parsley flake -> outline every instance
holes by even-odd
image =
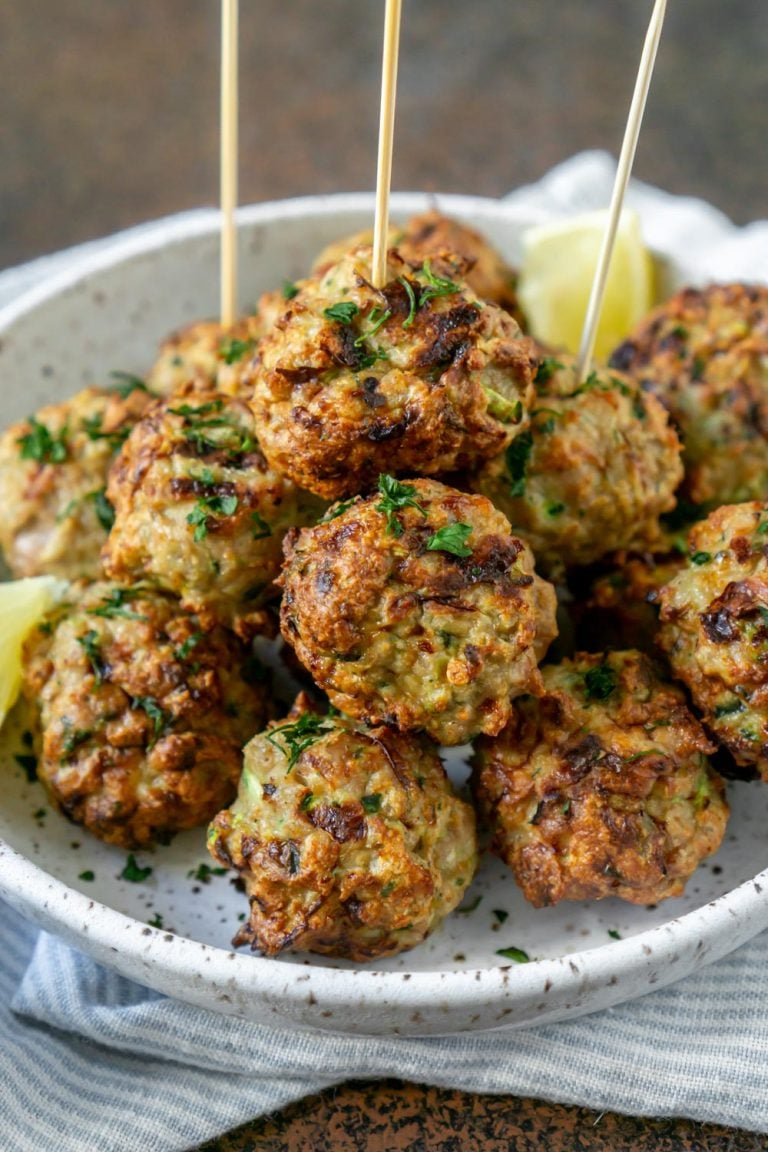
[[[530,962],[530,958],[527,952],[514,946],[496,950],[496,954],[511,960],[517,963],[526,963]]]
[[[376,334],[392,315],[391,309],[384,310],[374,307],[371,311],[368,317],[371,326],[362,333],[354,342],[355,347],[359,347],[370,337]],[[380,351],[377,355],[384,356]]]
[[[125,866],[120,874],[119,878],[132,883],[140,883],[147,879],[153,872],[152,866],[142,867],[138,864],[134,855],[129,853]]]
[[[340,302],[324,309],[323,314],[326,318],[337,322],[344,325],[349,325],[360,310],[357,304],[351,301]]]
[[[88,869],[78,874],[78,879],[87,882],[91,882],[95,880],[95,874],[93,870]]]
[[[355,504],[357,497],[355,496],[347,500],[343,500],[336,503],[329,508],[320,519],[317,523],[326,523],[331,521],[344,513]]]
[[[287,301],[294,299],[299,294],[299,287],[293,282],[286,280],[283,283],[282,292],[283,298]]]
[[[406,278],[401,276],[398,280],[405,290],[409,301],[409,313],[402,325],[403,329],[409,328],[413,323],[418,309],[418,305],[413,286]]]
[[[252,511],[251,516],[251,520],[253,524],[252,538],[255,540],[265,538],[272,535],[272,530],[266,519],[265,521],[258,511]]]
[[[693,564],[699,566],[709,562],[712,558],[712,553],[705,551],[697,551],[691,555],[691,560]]]
[[[146,620],[147,618],[124,607],[124,602],[134,594],[130,589],[114,588],[103,598],[101,607],[88,609],[89,614],[107,618],[123,618],[137,620]]]
[[[112,390],[118,394],[122,399],[126,399],[135,391],[139,391],[148,393],[149,389],[144,380],[133,374],[122,371],[112,371],[109,376],[116,382]]]
[[[173,655],[175,660],[184,661],[204,638],[204,633],[200,632],[194,632],[184,640],[182,644],[174,650]]]
[[[88,494],[87,498],[93,502],[95,514],[98,521],[101,526],[105,531],[109,532],[114,524],[115,518],[115,512],[113,506],[107,497],[105,488],[101,488]]]
[[[20,455],[22,459],[31,459],[43,464],[47,463],[58,464],[67,460],[68,450],[66,439],[68,432],[67,425],[58,433],[53,433],[33,416],[29,418],[30,431],[17,439],[17,443],[20,447]]]
[[[379,812],[381,808],[382,798],[380,793],[364,795],[361,799],[361,804],[364,811],[368,814],[374,814]]]
[[[205,863],[200,863],[196,868],[188,871],[187,877],[204,884],[209,884],[212,876],[221,876],[226,875],[228,869],[224,867],[213,867]]]
[[[468,914],[476,910],[479,906],[483,898],[482,895],[477,895],[473,900],[461,905],[455,909],[456,912],[462,914]]]
[[[291,771],[304,751],[324,735],[334,729],[334,725],[323,717],[305,712],[298,721],[276,726],[266,733],[267,740],[284,755],[288,762],[287,773]]]
[[[19,766],[25,773],[29,784],[37,780],[37,759],[33,754],[17,753],[14,758]]]
[[[132,701],[132,709],[141,709],[152,722],[153,728],[152,736],[149,747],[153,747],[161,736],[172,726],[173,721],[172,717],[168,716],[153,696],[135,696]]]
[[[452,295],[461,291],[461,286],[457,283],[437,275],[432,270],[430,260],[426,260],[421,270],[421,274],[427,282],[427,287],[420,288],[419,307],[422,307],[431,300],[448,295]]]
[[[428,550],[446,552],[464,558],[472,555],[472,550],[466,543],[473,530],[471,525],[457,522],[442,527],[431,536],[426,546]]]
[[[427,517],[427,512],[414,498],[418,492],[414,486],[401,483],[391,476],[383,474],[379,476],[378,489],[382,496],[382,500],[375,505],[375,509],[383,513],[386,517],[386,531],[398,538],[403,535],[404,528],[396,516],[397,511],[410,507],[418,511],[422,516]]]
[[[543,357],[539,364],[534,380],[534,384],[545,384],[552,378],[557,371],[564,369],[565,365],[554,357]]]
[[[238,506],[238,498],[235,494],[220,495],[215,493],[211,495],[203,495],[199,496],[193,509],[186,517],[187,523],[194,527],[193,540],[198,543],[207,537],[210,526],[210,517],[227,517],[233,515]]]
[[[608,663],[604,663],[588,670],[584,677],[587,700],[605,700],[615,691],[617,684],[617,678],[615,670]]]
[[[219,346],[219,355],[224,362],[228,365],[238,362],[254,349],[255,345],[255,341],[251,338],[244,340],[235,337],[222,341]]]
[[[526,488],[526,472],[533,446],[533,439],[530,432],[523,432],[514,439],[507,449],[505,455],[508,475],[511,482],[510,487],[510,494],[514,499],[524,496]]]
[[[105,672],[105,666],[101,652],[99,635],[95,629],[90,629],[82,636],[77,637],[77,643],[82,647],[91,667],[96,687],[102,684]]]

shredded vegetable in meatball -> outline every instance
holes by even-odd
[[[0,437],[0,543],[8,567],[15,578],[48,574],[67,579],[97,579],[101,573],[100,551],[115,515],[105,493],[109,468],[122,442],[152,399],[142,382],[128,378],[119,392],[92,388],[85,389],[68,400],[42,408],[34,417],[10,426]]]
[[[369,722],[393,724],[405,731],[422,729],[441,744],[458,745],[480,732],[495,733],[507,722],[511,697],[540,687],[537,662],[556,633],[554,588],[533,574],[533,557],[523,541],[511,534],[507,520],[482,497],[463,494],[432,480],[403,482],[381,477],[378,495],[334,506],[316,528],[305,529],[290,540],[282,582],[281,628],[285,639],[340,711]]]
[[[108,494],[115,510],[115,521],[103,556],[108,575],[120,581],[147,581],[180,597],[184,606],[210,621],[232,626],[245,638],[266,626],[265,605],[278,594],[273,582],[280,570],[282,538],[289,527],[315,518],[322,505],[269,468],[256,439],[252,414],[242,401],[213,392],[197,392],[192,388],[158,404],[134,429],[110,474]]]
[[[260,316],[247,316],[230,328],[214,321],[200,321],[187,326],[174,333],[162,344],[158,358],[148,373],[147,383],[157,394],[170,396],[192,384],[200,391],[216,390],[228,395],[237,395],[242,381],[241,361],[254,357],[257,342],[265,329]]]
[[[270,715],[269,695],[263,681],[263,670],[253,669],[246,650],[235,637],[221,629],[203,632],[200,619],[182,610],[175,599],[139,588],[98,582],[81,590],[74,601],[59,607],[27,643],[25,658],[25,694],[40,714],[41,731],[38,776],[55,806],[102,840],[126,847],[146,846],[167,839],[173,832],[203,824],[234,796],[241,765],[241,748]]]
[[[455,795],[434,747],[423,737],[399,734],[386,727],[363,728],[345,718],[320,716],[300,698],[288,720],[274,724],[248,744],[236,803],[216,817],[209,830],[208,847],[215,859],[240,873],[250,902],[250,922],[239,931],[235,943],[248,943],[270,956],[286,949],[305,950],[362,961],[395,954],[420,943],[459,902],[477,867],[474,811]]]
[[[693,504],[709,507],[765,497],[768,472],[768,287],[739,284],[715,284],[703,289],[685,288],[650,314],[611,357],[611,363],[657,393],[678,424],[684,444],[685,481],[682,494]]]
[[[531,545],[541,570],[555,573],[565,565],[591,563],[612,550],[644,548],[660,538],[659,516],[675,506],[674,492],[682,477],[679,441],[660,402],[617,373],[595,371],[580,383],[571,364],[545,359],[540,366],[535,383],[536,397],[529,428],[512,442],[505,453],[486,463],[471,480],[472,487],[493,501]]]
[[[472,784],[482,813],[493,830],[493,850],[510,866],[527,899],[537,908],[566,900],[598,899],[615,895],[632,903],[647,904],[680,894],[697,865],[720,845],[728,813],[723,783],[708,763],[706,754],[715,748],[687,707],[681,689],[665,682],[643,654],[628,651],[591,655],[583,654],[542,670],[546,691],[542,698],[523,697],[514,702],[512,720],[498,737],[477,742]]]
[[[524,427],[536,363],[534,347],[513,319],[492,303],[482,302],[460,277],[460,262],[441,257],[414,266],[390,250],[386,285],[379,291],[370,284],[371,249],[359,249],[304,284],[274,328],[263,338],[255,364],[244,371],[253,375],[253,405],[263,449],[273,466],[310,491],[331,499],[370,489],[380,472],[432,474],[466,466],[502,451]]]
[[[752,502],[719,508],[689,533],[689,562],[661,591],[661,626],[659,641],[677,677],[685,683],[708,728],[732,755],[738,765],[752,767],[768,782],[768,503]]]

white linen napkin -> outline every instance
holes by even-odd
[[[519,1031],[429,1039],[343,1037],[292,1032],[224,1017],[168,999],[121,977],[32,926],[0,902],[0,1139],[4,1152],[103,1150],[107,1152],[181,1152],[256,1116],[350,1078],[395,1076],[419,1082],[486,1093],[511,1093],[638,1115],[678,1115],[768,1133],[768,933],[677,985],[628,1004],[567,1023]],[[654,247],[675,256],[695,282],[731,278],[766,280],[768,273],[768,220],[738,229],[712,207],[634,182],[628,199],[645,219],[645,236]],[[615,162],[604,153],[584,153],[555,168],[540,182],[512,193],[510,202],[534,205],[542,220],[607,205]],[[77,258],[84,252],[81,247],[0,274],[0,305]]]

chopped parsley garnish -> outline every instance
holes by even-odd
[[[197,868],[189,870],[186,876],[204,884],[208,884],[212,876],[221,876],[226,875],[228,869],[224,867],[213,867],[205,863],[200,863]]]
[[[109,532],[114,524],[115,516],[115,512],[113,506],[107,497],[105,488],[101,488],[88,494],[87,498],[93,502],[96,516],[100,524],[105,531]]]
[[[148,696],[135,696],[132,701],[132,709],[141,709],[152,722],[153,728],[152,736],[149,747],[153,746],[161,736],[172,726],[173,718],[167,715],[154,697]]]
[[[496,954],[511,960],[517,963],[526,963],[530,962],[530,956],[523,950],[514,946],[510,947],[496,950]]]
[[[587,699],[605,700],[615,691],[617,684],[617,678],[615,670],[608,663],[604,663],[588,670],[584,677],[585,686]]]
[[[88,609],[89,614],[107,618],[122,618],[138,620],[146,620],[145,616],[125,608],[124,603],[134,594],[130,589],[114,588],[103,598],[101,607]]]
[[[426,260],[421,270],[421,274],[427,282],[427,287],[420,288],[419,301],[419,307],[422,307],[432,299],[459,293],[462,287],[449,279],[438,276],[432,271],[430,260]]]
[[[391,309],[382,309],[374,307],[371,311],[368,317],[371,326],[362,333],[354,342],[355,347],[358,347],[364,343],[366,339],[376,334],[392,315]],[[379,353],[380,357],[383,354]]]
[[[17,753],[14,757],[17,763],[26,775],[28,782],[32,783],[37,780],[37,759],[33,754]]]
[[[361,799],[361,804],[364,811],[368,814],[374,814],[379,812],[381,808],[382,796],[378,793],[364,795]]]
[[[93,416],[84,418],[81,427],[90,440],[95,441],[104,440],[108,441],[111,447],[117,449],[124,443],[130,433],[130,427],[126,426],[116,428],[110,431],[103,430],[103,413],[97,412]]]
[[[155,915],[147,922],[148,926],[161,930],[162,930],[164,926],[163,921],[163,916],[159,913],[155,913]]]
[[[410,327],[414,321],[418,307],[416,296],[414,289],[410,282],[404,277],[399,277],[398,280],[405,290],[409,301],[409,313],[402,325],[403,329]]]
[[[325,309],[323,313],[325,317],[344,325],[349,325],[360,310],[357,304],[351,301],[340,302]]]
[[[99,636],[95,629],[89,629],[83,636],[77,637],[77,642],[82,648],[90,664],[94,677],[96,686],[100,686],[104,678],[105,666],[101,652]]]
[[[472,550],[466,543],[473,530],[471,525],[457,522],[442,527],[432,535],[427,543],[427,550],[437,550],[449,553],[459,557],[467,557],[472,555]]]
[[[492,913],[496,920],[499,924],[503,924],[508,918],[509,914],[506,910],[500,909],[492,909]]]
[[[111,371],[110,376],[116,382],[112,390],[118,394],[122,399],[126,399],[135,391],[150,392],[144,380],[133,374],[121,371]]]
[[[77,747],[89,740],[93,732],[89,729],[72,729],[71,724],[64,720],[63,725],[65,732],[62,741],[62,750],[64,754],[62,762],[75,751]]]
[[[299,806],[299,811],[305,812],[310,809],[314,800],[314,794],[310,791],[303,796]]]
[[[544,384],[548,382],[557,371],[564,369],[565,365],[554,357],[543,357],[539,364],[534,381],[535,384]]]
[[[736,714],[744,711],[745,706],[743,702],[737,699],[715,706],[714,713],[715,718],[721,718],[725,716]]]
[[[283,282],[282,293],[284,299],[288,301],[294,299],[299,292],[299,287],[293,282],[287,280]]]
[[[267,740],[284,755],[288,762],[287,773],[291,771],[304,751],[317,741],[324,734],[334,730],[334,725],[325,718],[309,713],[304,713],[298,721],[277,726],[266,733]]]
[[[168,411],[172,414],[184,417],[197,419],[222,410],[223,406],[223,399],[219,398],[196,406],[185,403],[176,408],[169,408]]]
[[[33,416],[29,418],[30,431],[19,437],[16,442],[20,445],[20,455],[22,459],[34,460],[40,463],[49,463],[58,464],[66,461],[68,450],[66,439],[68,432],[67,425],[58,433],[53,433]]]
[[[414,486],[401,483],[391,476],[383,474],[379,476],[378,489],[382,496],[382,500],[375,505],[375,509],[383,513],[386,517],[387,522],[386,527],[387,532],[398,538],[403,535],[404,530],[402,525],[396,517],[396,512],[409,507],[416,509],[422,516],[427,517],[427,512],[414,498],[418,492]]]
[[[255,345],[255,341],[251,338],[244,340],[235,337],[222,341],[219,347],[219,354],[223,361],[228,365],[238,362],[254,349]]]
[[[355,504],[357,497],[352,498],[338,502],[325,512],[317,523],[326,523],[331,521],[346,512],[349,508]]]
[[[95,872],[89,869],[78,874],[78,879],[87,882],[91,882],[95,880]]]
[[[262,517],[258,511],[252,511],[251,515],[251,519],[253,526],[252,537],[254,540],[268,537],[272,535],[272,530],[269,524]]]
[[[396,881],[388,881],[382,888],[380,894],[381,898],[385,898],[392,894],[396,888]]]
[[[233,515],[238,505],[238,498],[235,494],[225,495],[212,494],[198,497],[194,508],[186,517],[187,523],[195,527],[193,538],[195,542],[199,542],[206,538],[209,530],[211,517],[225,517]]]
[[[462,914],[467,914],[476,910],[479,906],[483,898],[482,895],[477,895],[473,900],[461,905],[455,909],[456,912]]]
[[[140,883],[147,879],[151,874],[154,869],[150,866],[142,867],[138,864],[134,855],[129,853],[125,866],[120,874],[119,878],[132,883]]]
[[[510,487],[510,495],[514,498],[520,498],[525,494],[526,486],[526,472],[533,445],[533,439],[530,432],[523,432],[514,439],[507,449],[505,455],[507,470],[511,482]]]
[[[693,564],[702,565],[712,560],[712,553],[705,551],[697,551],[691,555],[691,560]]]
[[[615,929],[610,929],[606,931],[610,938],[616,940],[621,940],[622,938],[621,934]]]
[[[546,511],[548,516],[553,517],[561,515],[565,509],[565,504],[561,502],[555,502],[547,506]]]
[[[204,633],[200,632],[195,632],[188,636],[180,646],[175,649],[173,653],[174,659],[181,661],[186,660],[190,654],[204,638]]]

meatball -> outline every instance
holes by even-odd
[[[264,605],[278,593],[272,582],[280,571],[282,539],[288,527],[314,518],[323,508],[270,468],[258,447],[251,410],[243,401],[214,392],[199,392],[191,385],[174,397],[157,403],[134,429],[110,473],[108,495],[115,509],[115,521],[104,551],[105,568],[112,578],[126,582],[144,581],[178,595],[186,608],[199,613],[206,623],[223,623],[247,637],[265,626]]]
[[[767,782],[768,776],[768,502],[749,502],[720,508],[691,530],[689,537],[690,559],[684,568],[660,591],[661,621],[659,640],[676,676],[685,683],[708,728],[729,751],[739,766],[754,767]]]
[[[594,579],[586,601],[577,612],[577,644],[592,651],[598,648],[636,648],[651,656],[657,653],[655,638],[659,625],[659,595],[661,588],[678,573],[685,563],[685,557],[677,551],[662,553],[650,552],[638,555],[621,555],[610,569]]]
[[[270,956],[289,948],[366,961],[400,952],[419,944],[460,901],[476,870],[477,854],[474,811],[454,793],[435,748],[423,737],[399,734],[386,727],[363,728],[341,716],[332,719],[308,710],[301,697],[287,721],[273,725],[248,743],[237,801],[213,820],[207,842],[214,859],[239,871],[250,901],[250,923],[239,931],[235,944],[248,943]]]
[[[243,746],[271,714],[266,686],[256,682],[245,647],[223,628],[205,632],[198,617],[182,610],[176,599],[150,591],[101,582],[76,590],[74,601],[59,607],[25,645],[24,692],[40,714],[40,751],[38,775],[55,806],[104,841],[125,847],[143,847],[168,838],[174,832],[205,823],[235,795]]]
[[[567,900],[597,899],[614,896],[643,905],[680,894],[697,865],[720,845],[728,814],[723,782],[710,766],[706,754],[714,748],[687,707],[681,690],[663,680],[648,658],[638,652],[628,651],[585,655],[542,669],[546,692],[541,698],[523,697],[514,702],[512,720],[497,738],[479,740],[474,758],[472,782],[480,810],[493,831],[493,850],[509,865],[527,900],[538,908]]]
[[[239,321],[231,328],[214,321],[200,321],[187,326],[172,334],[161,346],[159,356],[147,375],[147,383],[157,394],[171,396],[191,383],[204,392],[213,389],[229,395],[237,395],[242,381],[240,362],[253,356],[257,342],[263,333],[264,327],[260,316],[249,316]]]
[[[481,299],[492,301],[513,315],[524,330],[526,324],[517,294],[518,273],[506,263],[485,237],[468,225],[446,216],[434,209],[409,220],[402,228],[394,226],[389,229],[388,246],[397,246],[405,260],[420,262],[447,252],[458,254],[466,263],[466,283]],[[325,271],[355,247],[372,245],[372,231],[367,231],[335,242],[325,248],[315,260],[312,271]]]
[[[580,383],[572,365],[544,359],[538,371],[530,427],[510,444],[505,453],[484,464],[471,480],[472,487],[490,499],[530,543],[542,572],[558,573],[564,565],[589,564],[612,550],[646,547],[660,538],[659,516],[675,506],[675,490],[682,476],[679,441],[660,402],[618,374],[596,371]]]
[[[536,362],[534,347],[513,319],[492,303],[484,303],[458,278],[460,263],[441,258],[412,265],[390,250],[387,285],[379,291],[370,285],[371,249],[358,249],[304,285],[273,329],[262,340],[256,362],[243,373],[253,378],[253,406],[264,451],[273,466],[310,491],[331,499],[371,488],[380,472],[432,474],[466,466],[502,451],[524,427]]]
[[[723,504],[764,498],[768,468],[768,287],[739,284],[716,284],[703,289],[686,288],[651,313],[613,354],[610,363],[627,372],[645,388],[652,388],[666,405],[680,428],[684,446],[685,479],[682,492],[688,500],[707,509]]]
[[[337,708],[361,721],[394,725],[404,731],[422,729],[440,744],[458,745],[480,732],[497,733],[508,719],[511,696],[540,689],[537,662],[556,633],[554,589],[534,574],[531,550],[510,532],[507,520],[482,497],[459,493],[435,481],[421,479],[404,485],[384,475],[377,495],[331,508],[326,521],[289,539],[282,583],[281,629],[284,637]]]
[[[128,380],[121,391],[87,388],[66,401],[44,407],[36,415],[9,427],[0,437],[0,545],[12,575],[20,578],[48,573],[66,579],[97,579],[101,572],[100,552],[113,518],[113,510],[106,497],[107,472],[121,444],[152,398],[141,382]]]

